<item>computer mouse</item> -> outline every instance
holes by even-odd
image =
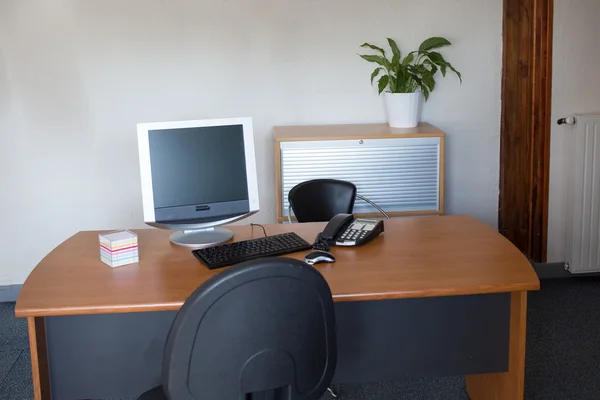
[[[307,264],[312,265],[323,262],[331,263],[335,262],[335,256],[327,251],[319,250],[314,250],[306,255],[304,260]]]

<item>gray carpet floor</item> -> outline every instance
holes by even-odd
[[[600,278],[589,277],[542,281],[542,291],[530,293],[528,306],[527,353],[525,395],[526,400],[600,400]],[[0,400],[29,400],[33,399],[26,322],[14,317],[14,303],[0,303]],[[343,400],[468,400],[463,376],[419,379],[399,382],[380,382],[368,384],[342,385],[340,390]]]

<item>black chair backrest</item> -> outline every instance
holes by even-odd
[[[352,214],[353,209],[356,196],[356,187],[353,183],[345,181],[329,179],[317,179],[300,183],[292,188],[288,194],[288,200],[298,222],[323,222],[328,221],[336,215],[340,213]]]
[[[253,260],[235,265],[212,277],[193,292],[176,316],[166,343],[163,365],[163,390],[170,400],[214,400],[229,399],[252,400],[265,397],[266,390],[270,399],[317,399],[324,393],[331,381],[336,367],[337,353],[334,308],[331,292],[326,281],[317,270],[301,261],[279,257]]]

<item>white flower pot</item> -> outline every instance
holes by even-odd
[[[395,93],[385,92],[384,97],[389,126],[395,128],[407,128],[416,127],[419,122],[419,110],[421,102],[421,92],[407,93]]]

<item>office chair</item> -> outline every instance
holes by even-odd
[[[386,219],[390,218],[383,209],[367,198],[357,193],[357,188],[353,183],[346,181],[330,179],[316,179],[303,182],[298,184],[291,189],[288,194],[288,220],[291,224],[291,211],[293,211],[298,222],[325,222],[330,220],[336,215],[340,213],[352,214],[356,197],[365,201],[381,212]]]
[[[228,399],[251,400],[317,400],[326,391],[335,371],[337,355],[334,308],[331,292],[325,280],[317,270],[298,260],[280,257],[253,260],[235,265],[212,277],[194,291],[177,314],[168,336],[164,352],[162,385],[143,394],[138,400],[215,400]]]

